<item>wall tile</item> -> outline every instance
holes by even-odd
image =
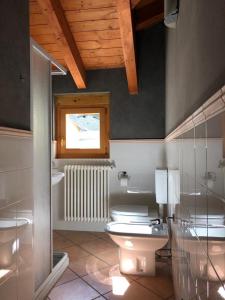
[[[27,199],[31,202],[32,196],[32,170],[33,169],[30,168],[26,169],[19,169],[15,171],[5,172],[0,173],[0,209],[2,208],[20,201],[23,201]]]
[[[7,136],[0,136],[0,172],[22,169],[27,168],[31,168],[32,166],[32,139],[30,138],[26,138]]]
[[[33,290],[32,263],[33,259],[32,255],[33,251],[32,239],[33,205],[33,200],[32,187],[33,183],[32,158],[32,138],[26,138],[7,136],[0,136],[0,225],[11,227],[0,231],[0,269],[8,269],[9,273],[4,278],[0,279],[0,294],[1,299],[8,300],[18,299],[23,300],[29,300],[32,298]],[[30,224],[24,226],[20,226],[23,219],[29,220]]]
[[[173,261],[173,272],[175,287],[175,292],[178,299],[222,299],[218,291],[225,279],[225,224],[224,173],[224,134],[225,114],[223,113],[189,131],[166,145],[167,161],[168,167],[176,165],[179,166],[181,177],[181,202],[175,206],[175,220],[172,227],[173,235],[172,243]]]

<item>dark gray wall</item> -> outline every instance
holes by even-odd
[[[78,90],[75,85],[70,75],[64,76],[53,76],[53,93],[68,93],[106,91],[112,92],[110,101],[111,109],[111,139],[131,139],[164,138],[165,132],[165,98],[164,94],[165,76],[165,41],[164,26],[160,24],[150,29],[136,34],[137,56],[139,84],[139,94],[136,96],[131,96],[128,92],[126,76],[124,69],[103,70],[87,71],[88,87],[86,90]]]
[[[0,7],[1,14],[0,21],[0,126],[12,127],[22,129],[30,129],[30,74],[29,41],[29,25],[28,0],[22,0],[18,1],[10,0],[0,0]]]
[[[225,0],[181,0],[178,22],[176,30],[170,29],[167,30],[166,79],[166,132],[168,133],[192,113],[218,89],[225,84],[225,37],[224,33],[225,27]]]

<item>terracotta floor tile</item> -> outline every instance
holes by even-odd
[[[120,273],[119,268],[119,249],[110,238],[107,233],[101,232],[58,231],[54,231],[54,249],[66,251],[69,255],[70,261],[69,269],[66,270],[49,295],[49,300],[72,300],[115,299],[134,300],[138,299],[145,300],[160,300],[165,299],[170,300],[174,300],[172,279],[171,274],[171,266],[165,261],[157,260],[156,265],[156,277],[151,277],[129,276]],[[129,286],[123,296],[119,296],[115,295],[115,288],[121,288],[124,284]],[[78,275],[83,278],[77,278]]]
[[[106,268],[88,275],[83,277],[82,279],[84,280],[90,285],[97,290],[100,294],[104,294],[112,290],[112,282],[110,274],[110,268],[108,267]]]
[[[73,272],[69,269],[67,268],[66,270],[61,277],[57,282],[56,286],[60,285],[73,280],[79,277]]]
[[[112,244],[116,247],[119,248],[119,246],[108,236],[110,235],[107,236],[103,238],[102,239]]]
[[[100,296],[97,292],[88,285],[81,279],[77,279],[67,283],[57,286],[52,290],[48,296],[51,300],[90,300]]]
[[[70,240],[78,245],[80,245],[84,243],[98,239],[98,237],[93,234],[89,232],[79,231],[67,231],[61,234]]]
[[[161,298],[145,288],[141,286],[137,283],[136,282],[132,282],[128,288],[123,296],[113,294],[113,291],[108,293],[103,296],[107,298],[107,299],[114,300],[121,300],[119,299],[126,300],[139,300],[137,299],[146,300],[161,300]]]
[[[68,230],[55,230],[57,229],[53,230],[53,232],[57,234],[62,235],[66,234],[66,233],[70,231]]]
[[[74,245],[71,241],[62,236],[59,235],[53,238],[53,249],[56,250],[62,250],[69,247]]]
[[[59,237],[60,235],[56,232],[58,231],[53,230],[53,239]]]
[[[135,275],[130,275],[124,274],[120,272],[119,264],[118,264],[111,266],[109,269],[109,273],[112,278],[114,276],[119,277],[123,277],[125,278],[130,282],[139,278],[139,276]]]
[[[111,248],[111,249],[96,253],[95,256],[96,256],[104,261],[110,265],[115,265],[119,263],[119,248]]]
[[[108,233],[104,232],[93,232],[94,235],[96,235],[96,237],[100,238],[113,243],[116,244],[114,242],[110,237]]]
[[[113,284],[115,284],[114,278],[121,278],[121,282],[125,281],[126,282],[131,282],[135,279],[134,278],[133,276],[128,276],[121,274],[120,270],[119,269],[119,265],[114,265],[116,266],[111,266],[83,277],[82,279],[86,281],[88,283],[99,292],[99,293],[104,294],[112,290]]]
[[[69,259],[70,263],[71,263],[82,257],[87,256],[90,254],[86,252],[86,251],[82,249],[78,246],[74,245],[74,246],[69,247],[63,250],[68,253],[69,257]]]
[[[82,248],[86,250],[92,254],[96,255],[100,252],[101,252],[115,248],[115,246],[113,244],[106,241],[102,239],[98,239],[82,244]]]
[[[108,235],[106,232],[97,232],[93,231],[93,233],[96,237],[101,238],[103,238]]]
[[[82,257],[70,263],[70,267],[74,272],[80,276],[84,276],[86,275],[97,271],[108,266],[106,263],[92,255],[87,256],[83,257]]]
[[[156,276],[154,277],[142,277],[138,279],[137,278],[137,282],[141,284],[145,287],[149,289],[160,296],[164,299],[166,299],[170,297],[174,294],[172,278],[168,276]]]

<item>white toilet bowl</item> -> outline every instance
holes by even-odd
[[[116,221],[107,224],[105,231],[108,232],[113,241],[120,246],[120,268],[121,272],[128,274],[144,275],[155,276],[155,251],[165,246],[168,241],[168,232],[166,224],[151,226],[151,222],[159,216],[155,210],[150,213],[147,213],[146,206],[129,206],[123,205],[112,209],[112,218],[116,216]]]

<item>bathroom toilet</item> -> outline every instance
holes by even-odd
[[[130,205],[124,204],[126,205],[119,205],[113,206],[110,210],[110,215],[113,221],[125,222],[131,222],[146,223],[153,219],[155,219],[159,218],[158,211],[154,208],[148,209],[150,208],[146,205]]]
[[[149,210],[148,206],[140,205],[120,205],[111,208],[111,217],[113,221],[107,224],[105,231],[106,231],[114,242],[120,246],[120,271],[127,274],[145,275],[154,276],[155,274],[155,251],[165,246],[168,241],[168,234],[167,225],[162,223],[156,210]]]

